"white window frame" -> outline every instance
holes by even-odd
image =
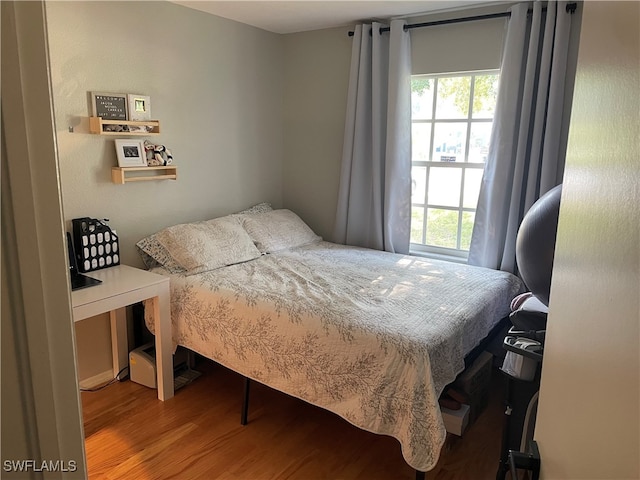
[[[424,74],[412,75],[412,78],[427,78],[435,80],[434,89],[434,99],[432,107],[432,115],[430,119],[412,119],[412,124],[430,124],[430,143],[429,160],[412,160],[411,167],[427,167],[427,173],[424,203],[411,202],[411,207],[423,208],[422,238],[426,243],[427,217],[427,208],[434,208],[459,212],[456,243],[457,249],[431,245],[424,243],[410,243],[410,252],[417,255],[433,257],[462,262],[466,261],[469,252],[460,248],[463,214],[465,212],[476,213],[476,208],[463,207],[464,183],[467,169],[484,169],[486,164],[481,162],[468,162],[471,125],[479,123],[493,123],[495,116],[491,118],[472,118],[475,81],[475,76],[492,75],[500,75],[500,69],[492,69],[488,70],[455,72],[443,74]],[[438,79],[471,76],[468,114],[466,119],[436,119]],[[436,124],[451,123],[460,123],[466,121],[467,127],[464,162],[451,162],[433,161],[434,139],[435,128]],[[462,176],[459,203],[457,207],[445,206],[427,203],[428,193],[429,171],[431,167],[458,168],[462,170]]]

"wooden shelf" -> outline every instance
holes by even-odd
[[[165,180],[169,179],[173,180],[177,179],[177,166],[154,166],[152,167],[112,167],[112,182],[118,184],[123,184],[129,182],[160,180]],[[126,176],[127,172],[128,173],[133,175]]]
[[[121,136],[143,136],[160,135],[160,123],[158,120],[140,121],[108,120],[98,117],[89,117],[90,132],[94,134]],[[151,127],[151,131],[108,131],[109,126],[114,126],[112,125],[127,127]]]

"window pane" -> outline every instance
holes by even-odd
[[[482,177],[483,175],[483,170],[475,168],[467,168],[465,172],[463,203],[463,207],[476,209],[478,200]]]
[[[424,244],[423,237],[424,215],[424,209],[417,207],[412,207],[411,229],[411,233],[410,242],[415,243]]]
[[[412,160],[417,161],[428,161],[429,159],[431,134],[431,123],[412,123]]]
[[[438,247],[468,252],[470,244],[484,168],[487,160],[499,83],[499,71],[494,71],[488,74],[459,73],[440,76],[419,75],[412,77],[411,91],[412,111],[412,181],[411,200],[412,208],[411,231],[410,243],[428,246],[425,250],[438,252]]]
[[[427,167],[412,167],[412,193],[411,202],[424,204],[425,202]]]
[[[436,106],[436,118],[441,119],[455,119],[468,117],[470,90],[470,84],[471,76],[462,77],[440,78],[438,82]]]
[[[411,97],[412,107],[412,118],[417,119],[432,119],[433,109],[433,94],[435,79],[416,76],[417,77],[412,77],[411,84],[412,93]]]
[[[482,75],[475,78],[474,88],[473,111],[472,118],[493,118],[494,114],[497,97],[499,75]]]
[[[468,162],[474,162],[485,163],[487,158],[492,127],[492,123],[486,122],[480,123],[472,123],[471,127],[469,149]]]
[[[475,212],[462,212],[462,218],[461,241],[460,249],[468,251],[470,247],[471,238],[475,217]]]
[[[458,207],[460,200],[461,178],[461,168],[432,167],[429,171],[428,192],[428,204],[433,205]]]
[[[454,123],[436,123],[434,129],[433,161],[463,162],[465,158],[465,151],[467,127],[467,123],[456,122]]]
[[[427,214],[427,222],[426,243],[430,245],[451,248],[457,248],[458,211],[454,211],[438,209],[428,209]]]

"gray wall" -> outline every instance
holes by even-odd
[[[341,163],[352,40],[348,35],[349,28],[338,28],[285,35],[285,91],[284,126],[285,136],[283,180],[283,197],[285,206],[295,211],[305,219],[316,233],[330,241],[335,220]]]
[[[134,246],[139,239],[169,225],[224,215],[263,201],[271,201],[276,208],[282,205],[283,132],[283,38],[278,35],[166,2],[55,2],[46,3],[51,69],[64,215],[69,231],[71,219],[81,217],[108,218],[120,237],[122,263],[143,266]],[[111,182],[110,169],[117,164],[113,137],[88,134],[89,91],[145,94],[150,96],[152,118],[160,120],[162,134],[149,139],[171,148],[178,170],[178,180],[151,181],[116,185]],[[76,327],[79,377],[84,380],[109,371],[111,363],[108,316],[88,320]]]

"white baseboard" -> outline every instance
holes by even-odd
[[[103,384],[113,379],[113,370],[109,370],[96,375],[80,381],[78,386],[82,389],[89,389],[94,388]]]

